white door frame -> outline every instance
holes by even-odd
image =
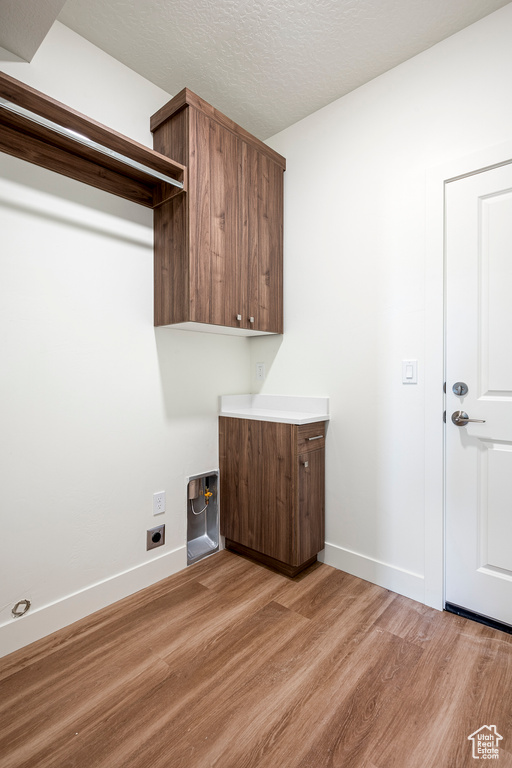
[[[444,426],[442,416],[444,408],[444,341],[445,337],[444,308],[444,195],[446,182],[467,175],[512,161],[512,141],[487,148],[471,155],[452,160],[427,172],[426,219],[425,306],[425,501],[424,515],[425,565],[424,582],[425,592],[424,603],[442,611],[445,602],[444,581],[444,546],[445,514],[444,483]]]

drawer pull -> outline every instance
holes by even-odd
[[[309,463],[308,461],[304,461],[303,464],[303,465],[306,469],[307,467],[308,469]]]
[[[317,436],[305,438],[309,441],[313,441],[316,440],[321,439],[325,436],[322,435],[319,435]]]

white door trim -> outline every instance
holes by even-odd
[[[449,161],[428,171],[426,182],[426,251],[425,274],[425,511],[424,539],[425,543],[425,571],[424,576],[425,604],[440,610],[444,609],[444,525],[445,515],[444,492],[444,426],[442,418],[444,406],[444,395],[442,389],[444,378],[444,199],[445,182],[512,161],[512,141],[482,150],[471,155]]]

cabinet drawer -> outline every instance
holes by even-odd
[[[325,422],[318,422],[314,423],[308,424],[298,426],[297,438],[298,452],[300,454],[310,451],[320,449],[325,447]]]

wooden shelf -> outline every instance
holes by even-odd
[[[72,138],[58,133],[23,116],[15,114],[0,106],[0,147],[1,151],[145,206],[153,208],[186,190],[186,167],[137,142],[93,120],[15,79],[0,72],[0,97],[13,104],[76,133],[128,159],[144,166],[148,171],[132,167],[118,159],[76,141]],[[155,171],[183,184],[182,189],[152,176],[150,171]]]

